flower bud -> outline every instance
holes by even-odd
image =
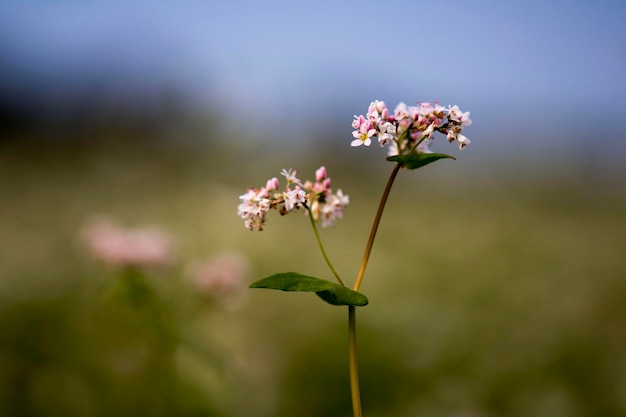
[[[316,181],[320,182],[326,178],[327,176],[326,168],[323,166],[322,166],[318,169],[317,169],[315,173],[316,177]]]
[[[274,178],[269,179],[266,184],[266,187],[265,187],[268,192],[276,190],[279,188],[279,182],[277,178],[276,177],[272,177]]]

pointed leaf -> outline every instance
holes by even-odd
[[[447,158],[451,159],[456,160],[456,158],[450,155],[438,153],[413,153],[409,154],[403,155],[398,155],[392,156],[387,158],[388,161],[397,162],[407,169],[416,169],[441,159]]]
[[[273,275],[252,283],[249,288],[263,288],[280,290],[285,291],[314,292],[323,300],[332,305],[343,305],[364,306],[368,304],[368,300],[366,296],[339,284],[329,281],[293,272],[286,272]]]

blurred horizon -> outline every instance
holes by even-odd
[[[395,2],[393,8],[379,8],[375,2],[257,3],[251,1],[171,4],[107,2],[35,1],[0,4],[0,105],[5,123],[33,118],[56,121],[106,114],[116,117],[147,117],[153,124],[169,110],[206,119],[247,133],[284,141],[309,141],[329,132],[349,135],[352,115],[364,113],[370,101],[381,98],[392,108],[397,102],[438,101],[470,111],[475,122],[468,134],[483,151],[535,153],[546,152],[598,154],[613,164],[626,155],[626,125],[614,122],[613,112],[626,100],[626,56],[619,51],[626,50],[626,5],[618,1],[546,2],[447,2],[443,8],[435,3]]]

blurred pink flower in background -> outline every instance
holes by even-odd
[[[120,226],[112,220],[106,217],[98,217],[89,221],[80,234],[81,241],[95,258],[108,264],[119,267],[136,266],[136,267],[163,266],[171,264],[174,258],[172,237],[163,230],[154,226],[142,228],[125,228]]]
[[[224,252],[213,256],[205,261],[198,262],[190,266],[188,271],[193,284],[201,295],[223,301],[228,298],[241,294],[242,290],[247,287],[246,283],[246,279],[250,272],[250,265],[246,258],[235,252]]]

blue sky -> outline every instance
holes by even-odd
[[[264,126],[290,119],[297,125],[310,126],[310,119],[350,117],[364,111],[371,100],[380,98],[388,103],[438,100],[443,104],[456,104],[471,112],[477,134],[498,136],[514,130],[514,136],[536,136],[537,131],[569,135],[596,135],[622,140],[626,134],[620,115],[611,116],[626,100],[626,2],[616,1],[459,1],[435,2],[399,1],[392,2],[350,1],[238,1],[204,2],[35,1],[0,3],[0,54],[12,70],[3,82],[10,85],[16,73],[28,88],[39,88],[60,99],[73,89],[96,82],[113,89],[130,89],[148,98],[168,88],[177,88],[196,101],[218,100],[218,108],[227,115],[248,114]]]

